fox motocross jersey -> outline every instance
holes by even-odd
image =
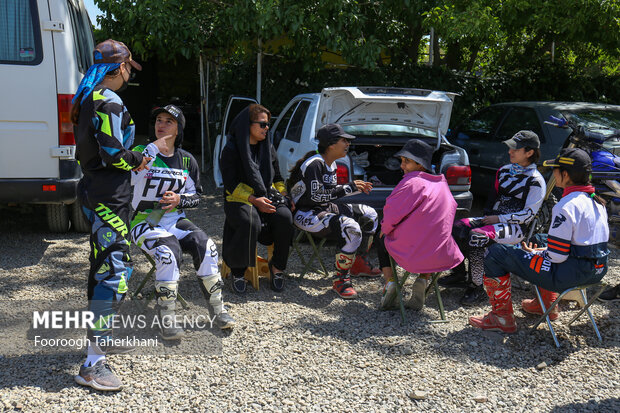
[[[146,146],[140,145],[136,146],[133,151],[141,152],[143,156],[152,158],[147,165],[149,169],[145,169],[139,172],[132,172],[131,182],[134,187],[133,192],[132,206],[136,212],[136,218],[148,214],[163,196],[166,191],[171,191],[180,195],[180,201],[177,207],[165,214],[169,218],[171,213],[180,216],[184,216],[183,209],[198,206],[202,192],[199,176],[199,170],[197,162],[190,153],[180,148],[176,148],[172,156],[166,157],[161,154],[153,142]]]

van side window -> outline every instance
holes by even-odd
[[[86,73],[86,72],[93,62],[92,57],[92,51],[94,48],[94,42],[90,20],[84,8],[79,9],[79,3],[74,4],[72,1],[67,2],[75,47],[76,57],[78,65],[78,70],[82,73]]]
[[[0,64],[38,65],[42,60],[42,47],[40,30],[36,0],[0,0]]]

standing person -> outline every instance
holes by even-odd
[[[231,269],[232,289],[239,294],[246,291],[246,282],[244,275],[246,268],[256,264],[256,241],[266,245],[274,245],[273,256],[268,264],[270,272],[270,286],[273,291],[280,292],[284,287],[284,276],[293,235],[292,216],[283,180],[280,175],[276,153],[267,136],[271,114],[263,105],[251,104],[237,115],[232,123],[226,145],[222,151],[220,162],[222,176],[224,183],[224,209],[226,217],[223,236],[223,260]]]
[[[432,174],[432,156],[434,151],[432,147],[421,140],[411,139],[394,157],[400,157],[404,176],[386,200],[381,225],[381,235],[377,243],[380,265],[386,281],[380,307],[384,309],[389,308],[396,294],[396,288],[390,261],[390,256],[403,268],[409,272],[419,274],[412,287],[412,295],[404,304],[409,308],[419,310],[423,308],[426,290],[432,273],[448,270],[458,265],[464,258],[451,234],[457,205],[444,176]]]
[[[80,164],[83,175],[78,187],[78,194],[86,216],[92,225],[90,240],[91,251],[87,293],[90,311],[94,313],[95,321],[108,320],[115,315],[115,306],[124,298],[131,273],[128,232],[131,196],[130,175],[132,169],[143,170],[150,158],[129,150],[134,141],[135,125],[123,102],[116,93],[126,88],[131,77],[132,68],[141,71],[141,66],[133,60],[130,50],[121,42],[110,39],[97,45],[94,51],[94,63],[88,70],[81,82],[73,100],[71,119],[75,126],[76,146],[76,158]],[[105,351],[112,332],[108,326],[97,323],[94,328],[88,330],[89,345],[86,359],[75,379],[78,384],[92,387],[98,390],[119,390],[122,384],[105,360]]]
[[[186,217],[184,209],[196,207],[199,203],[202,190],[200,182],[198,163],[190,153],[181,148],[185,119],[181,110],[173,104],[154,109],[156,141],[164,141],[165,148],[161,151],[155,143],[137,146],[133,149],[152,159],[148,164],[149,170],[132,172],[132,184],[134,188],[132,204],[135,211],[130,230],[132,239],[139,247],[153,258],[156,264],[155,281],[155,292],[160,319],[170,318],[174,320],[182,255],[183,251],[189,252],[192,256],[200,287],[207,300],[210,313],[215,316],[215,321],[222,330],[234,327],[235,320],[228,314],[223,302],[221,290],[222,282],[218,266],[218,256],[215,244],[206,234]],[[181,338],[184,334],[183,329],[175,323],[162,322],[160,326],[163,339],[172,340]]]
[[[317,131],[318,150],[309,152],[293,167],[288,182],[288,186],[297,210],[294,217],[295,225],[300,229],[323,236],[335,237],[339,242],[341,250],[336,254],[335,263],[337,271],[332,289],[343,299],[352,299],[358,296],[352,285],[349,272],[357,265],[358,271],[376,275],[381,271],[370,267],[367,260],[367,253],[378,224],[377,212],[372,208],[362,204],[335,204],[331,201],[360,192],[369,193],[373,187],[371,183],[360,180],[337,185],[336,160],[346,156],[350,143],[355,137],[345,132],[339,124],[326,124]]]
[[[542,300],[546,308],[558,298],[557,293],[576,286],[599,282],[607,271],[609,229],[604,201],[594,193],[594,188],[589,182],[591,171],[591,159],[585,151],[575,148],[567,148],[562,150],[556,159],[545,161],[543,165],[553,167],[553,173],[557,187],[564,188],[562,199],[553,207],[551,226],[547,237],[547,248],[540,248],[522,243],[521,248],[517,246],[495,244],[490,247],[484,261],[485,274],[484,283],[492,308],[491,312],[481,317],[470,317],[469,322],[472,326],[483,329],[511,333],[517,330],[512,307],[510,272],[540,287]],[[543,314],[541,304],[536,299],[522,301],[522,307],[525,312],[536,314]]]
[[[463,218],[455,224],[453,234],[463,252],[469,261],[469,274],[466,273],[464,263],[458,266],[452,274],[439,280],[439,285],[449,288],[466,284],[466,289],[460,301],[461,305],[468,306],[474,305],[484,298],[483,281],[483,257],[486,249],[491,243],[510,244],[517,244],[523,240],[527,230],[527,226],[534,218],[543,202],[546,190],[546,184],[542,175],[538,172],[536,163],[540,157],[540,142],[538,136],[532,131],[523,130],[516,133],[511,139],[504,141],[509,149],[510,164],[505,165],[498,170],[494,187],[487,201],[484,217]]]

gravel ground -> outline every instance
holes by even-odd
[[[239,326],[230,334],[221,334],[224,349],[220,355],[114,355],[107,357],[126,387],[119,393],[103,393],[75,385],[73,377],[84,357],[80,355],[46,356],[0,356],[0,411],[140,411],[267,411],[290,412],[372,411],[383,412],[406,411],[615,412],[620,411],[619,333],[620,303],[595,303],[592,307],[604,340],[599,343],[585,317],[568,328],[564,325],[575,312],[575,303],[563,302],[563,313],[555,324],[562,347],[557,351],[545,326],[528,335],[535,318],[524,314],[515,304],[519,333],[509,336],[479,331],[467,326],[467,317],[488,311],[487,303],[469,309],[458,308],[459,290],[443,290],[448,324],[430,323],[440,317],[434,295],[430,295],[422,312],[407,311],[407,323],[402,327],[398,313],[377,311],[381,290],[381,279],[353,280],[360,297],[352,301],[340,300],[330,289],[332,281],[312,272],[299,281],[300,261],[294,253],[287,268],[291,277],[283,294],[274,294],[264,279],[258,292],[249,287],[246,296],[235,296],[227,286],[224,296]],[[0,226],[0,300],[48,299],[59,300],[85,296],[88,248],[88,237],[84,234],[53,234],[46,231],[44,211],[41,207],[3,208]],[[224,216],[220,193],[210,190],[201,206],[188,215],[215,240],[220,251]],[[187,255],[182,270],[180,291],[189,298],[198,293]],[[605,280],[612,284],[620,282],[619,251],[613,248],[610,270]],[[133,249],[137,272],[129,286],[134,289],[138,279],[148,268],[142,255]],[[332,265],[334,248],[325,248],[324,260]],[[518,302],[530,293],[516,288],[513,301]]]

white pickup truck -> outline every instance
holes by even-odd
[[[449,143],[445,137],[449,125],[454,93],[417,89],[382,87],[337,87],[324,89],[319,93],[297,95],[286,105],[271,129],[270,137],[277,151],[281,175],[286,178],[294,164],[309,151],[317,149],[316,130],[328,123],[340,123],[346,132],[356,136],[349,150],[348,156],[337,161],[339,183],[362,179],[373,182],[374,187],[370,194],[362,194],[347,197],[347,202],[358,202],[382,209],[386,199],[403,175],[399,167],[400,161],[392,156],[411,138],[421,138],[436,148],[432,162],[436,173],[445,174],[460,211],[470,211],[473,196],[469,190],[471,173],[467,153],[461,148]],[[228,107],[238,110],[227,110],[222,130],[226,131],[230,122],[241,109],[254,101],[249,98],[230,98]],[[221,133],[217,138],[214,154],[214,178],[217,186],[223,186],[219,166],[219,156],[227,138]]]

